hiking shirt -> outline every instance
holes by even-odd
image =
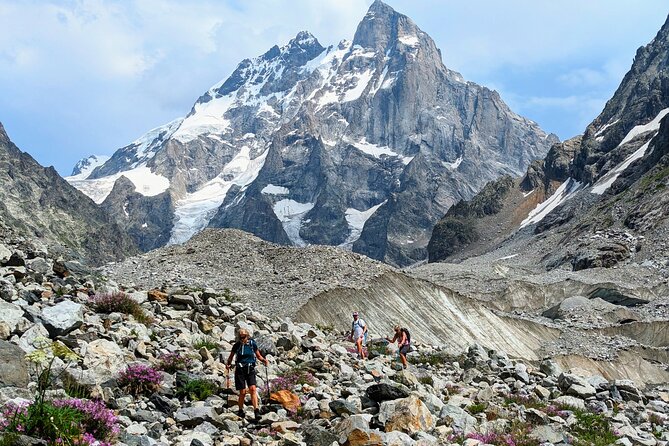
[[[358,318],[357,320],[353,321],[352,325],[353,331],[353,336],[354,340],[358,340],[359,338],[363,336],[364,330],[366,324],[363,319]]]
[[[407,337],[406,333],[403,328],[397,337],[398,347],[403,347],[401,346],[409,345],[410,343]]]
[[[258,348],[256,343],[252,338],[245,343],[238,341],[232,346],[232,351],[236,353],[236,364],[256,364],[256,352]]]

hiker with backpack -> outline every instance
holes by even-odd
[[[230,354],[227,360],[226,367],[229,370],[231,366],[233,357],[236,356],[236,364],[234,373],[235,387],[239,392],[238,405],[238,415],[244,419],[244,402],[248,386],[248,392],[251,396],[251,400],[254,411],[255,421],[259,419],[258,397],[256,390],[256,360],[259,360],[267,366],[269,361],[262,356],[255,341],[251,338],[248,329],[240,328],[238,334],[238,341],[234,343]]]
[[[367,339],[367,332],[368,330],[365,321],[359,318],[358,312],[353,312],[353,319],[351,332],[350,337],[356,345],[357,352],[360,359],[365,359],[365,355],[363,347],[363,344],[365,344]]]
[[[391,343],[397,341],[398,345],[399,353],[403,368],[406,369],[407,367],[407,361],[406,354],[410,351],[411,347],[411,339],[409,330],[400,326],[401,325],[396,325],[394,328],[395,333],[392,339],[385,337]]]

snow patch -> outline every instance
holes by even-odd
[[[401,162],[406,165],[410,163],[413,157],[403,156],[393,151],[390,147],[386,146],[379,146],[374,144],[368,143],[364,137],[361,141],[352,143],[352,145],[361,151],[365,153],[380,159],[383,155],[387,156],[400,158]]]
[[[273,185],[274,184],[268,184],[268,185],[264,187],[261,191],[262,194],[273,195],[285,195],[290,193],[289,189],[285,187]]]
[[[154,173],[147,166],[141,166],[133,169],[98,179],[85,180],[77,180],[72,177],[66,178],[71,185],[78,189],[99,204],[103,202],[112,190],[117,179],[124,176],[130,180],[135,186],[135,191],[145,196],[154,196],[163,192],[169,188],[171,182],[167,178]]]
[[[300,237],[299,232],[302,226],[303,220],[306,214],[314,207],[315,203],[301,203],[291,199],[284,199],[276,202],[273,208],[275,214],[282,224],[283,228],[293,245],[302,247],[308,244]]]
[[[371,90],[370,88],[369,96],[374,96],[383,85],[388,72],[388,66],[386,65],[383,70],[375,85]]]
[[[535,209],[531,211],[527,218],[521,222],[520,228],[540,222],[544,218],[557,207],[572,197],[582,187],[581,183],[571,178],[569,178],[561,185],[551,197],[538,205]]]
[[[451,170],[456,170],[462,162],[464,157],[460,156],[455,161],[451,163],[447,162],[442,162],[445,168],[446,167]]]
[[[525,198],[534,193],[536,189],[534,189],[527,192],[523,192],[522,194],[524,198],[525,196]]]
[[[223,115],[231,108],[235,101],[234,92],[227,95],[215,98],[205,103],[199,103],[195,104],[193,113],[184,120],[172,136],[181,142],[185,143],[198,138],[200,135],[211,132],[221,133],[230,127],[231,123]]]
[[[614,121],[606,124],[599,129],[595,134],[596,140],[600,141],[603,140],[603,136],[601,136],[605,130],[614,125],[620,120],[618,118]]]
[[[360,97],[366,88],[374,74],[374,70],[370,69],[357,76],[357,81],[355,86],[347,91],[344,95],[342,102],[348,102],[356,100]]]
[[[230,187],[236,185],[244,188],[255,180],[263,165],[268,151],[266,151],[255,159],[250,159],[250,150],[249,146],[244,146],[240,152],[224,167],[222,173],[208,182],[198,190],[177,201],[175,208],[175,221],[171,236],[168,244],[184,243],[195,234],[205,228],[224,201]]]
[[[649,146],[651,141],[648,141],[633,153],[626,158],[622,163],[599,179],[590,191],[592,194],[602,195],[615,181],[620,175],[624,171],[635,161],[643,157]]]
[[[517,254],[514,254],[506,256],[496,259],[496,261],[506,260],[514,258],[519,255]]]
[[[380,207],[387,203],[387,199],[377,205],[373,206],[367,210],[361,211],[349,207],[345,212],[345,217],[351,232],[344,243],[343,242],[340,246],[351,250],[353,243],[358,240],[366,222]]]
[[[407,36],[402,36],[397,39],[403,44],[409,46],[419,46],[420,42],[418,36],[414,35],[405,35]]]
[[[669,107],[659,112],[657,116],[653,120],[646,124],[636,126],[630,130],[623,140],[620,142],[619,147],[642,134],[651,131],[655,131],[659,130],[660,126],[660,122],[669,112]]]

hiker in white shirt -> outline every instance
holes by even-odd
[[[363,344],[366,343],[367,333],[368,330],[365,321],[359,318],[358,312],[353,312],[353,319],[351,333],[350,337],[356,345],[357,350],[359,358],[365,359],[365,355],[363,347]]]

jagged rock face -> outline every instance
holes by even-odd
[[[11,141],[0,123],[0,197],[0,220],[11,229],[13,233],[40,239],[50,245],[59,247],[64,255],[96,263],[122,259],[125,255],[137,253],[137,249],[128,236],[124,234],[94,202],[62,179],[52,167],[45,168],[40,165],[29,155],[19,150]]]
[[[153,197],[146,197],[136,192],[134,184],[125,177],[121,177],[115,182],[114,187],[101,206],[116,222],[137,244],[141,251],[147,251],[157,248],[166,244],[173,224],[172,217],[174,208],[171,196],[167,191]]]
[[[669,135],[669,77],[666,72],[669,61],[669,20],[650,44],[638,50],[632,67],[600,115],[587,128],[583,137],[555,145],[544,161],[532,163],[519,189],[529,194],[525,202],[533,201],[537,207],[526,209],[527,217],[518,225],[508,231],[505,242],[487,245],[487,250],[513,248],[516,254],[536,259],[535,251],[544,253],[536,264],[549,269],[558,268],[587,269],[601,267],[609,268],[626,263],[638,262],[657,269],[660,274],[666,275],[669,262],[669,246],[665,243],[669,230],[669,195],[667,191]],[[502,215],[507,215],[522,202],[513,198],[513,192],[503,207]],[[472,223],[477,229],[486,228],[485,217]],[[487,251],[482,246],[478,253]]]
[[[601,114],[590,124],[586,130],[582,144],[573,163],[572,175],[576,180],[586,183],[593,183],[611,168],[611,164],[608,160],[624,148],[623,140],[635,126],[648,123],[669,107],[669,73],[667,69],[669,65],[669,19],[651,43],[638,49],[632,66],[611,100],[609,100]]]
[[[267,240],[300,246],[311,244],[340,245],[393,264],[406,265],[424,259],[432,226],[454,202],[471,197],[489,181],[504,174],[521,175],[531,161],[543,157],[557,137],[546,135],[537,125],[512,113],[495,92],[467,81],[444,66],[434,41],[405,16],[377,0],[359,25],[353,40],[325,49],[310,33],[302,32],[282,48],[274,47],[258,58],[243,61],[229,78],[204,93],[187,117],[155,130],[115,154],[109,162],[95,170],[89,179],[97,181],[144,167],[166,180],[175,205],[171,242],[184,241],[205,226],[240,228]]]

